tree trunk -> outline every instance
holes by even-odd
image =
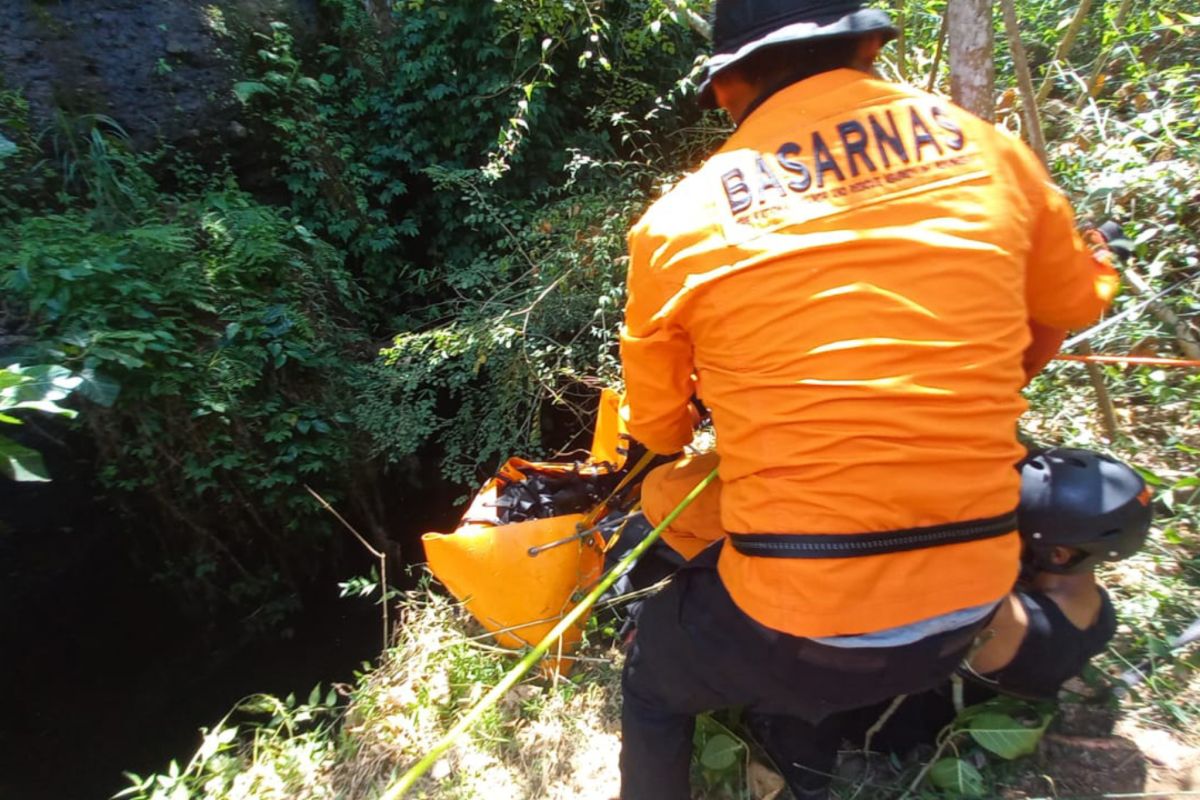
[[[995,120],[992,0],[949,0],[947,9],[949,45],[949,61],[951,80],[951,95],[954,102],[990,123]]]
[[[908,70],[907,65],[908,59],[907,50],[908,52],[906,33],[906,0],[894,0],[893,21],[898,31],[896,43],[897,61],[897,69],[899,77],[902,82],[908,82]]]

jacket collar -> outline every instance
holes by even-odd
[[[841,68],[821,73],[799,81],[769,88],[750,104],[737,130],[742,131],[757,118],[769,115],[772,110],[778,107],[788,106],[802,111],[806,106],[810,108],[819,97],[836,92],[852,85],[875,79],[869,74],[852,68]]]

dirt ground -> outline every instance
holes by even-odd
[[[1134,718],[1121,718],[1117,710],[1065,704],[1060,710],[1059,718],[1048,732],[1035,756],[1017,765],[1022,768],[1012,781],[1006,798],[1065,797],[1092,797],[1118,795],[1134,795],[1165,798],[1200,790],[1200,749],[1183,734],[1156,727],[1148,727]]]

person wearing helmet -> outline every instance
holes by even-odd
[[[1022,577],[978,639],[983,643],[957,670],[966,683],[964,694],[968,706],[1004,694],[1035,701],[1053,701],[1064,683],[1081,672],[1091,658],[1103,652],[1116,631],[1117,620],[1110,598],[1093,573],[1099,563],[1120,561],[1139,552],[1149,534],[1152,515],[1149,488],[1133,468],[1109,456],[1083,449],[1056,448],[1032,454],[1021,462],[1021,499],[1018,512],[1022,551]],[[813,746],[814,738],[806,725],[795,729],[787,719],[750,715],[747,721],[753,733],[797,793],[811,789],[817,776],[832,774],[836,757],[825,748]],[[940,731],[954,720],[956,713],[948,680],[940,687],[903,700],[871,740],[872,750],[903,754],[918,744],[932,744]],[[840,743],[844,738],[861,748],[866,731],[894,704],[890,701],[828,718],[819,725],[819,740]]]
[[[1031,455],[1021,463],[1021,500],[1017,511],[1022,542],[1022,580],[1001,606],[989,627],[990,637],[961,669],[961,674],[999,692],[1032,699],[1053,699],[1064,681],[1078,674],[1090,658],[1102,652],[1116,631],[1116,617],[1107,593],[1094,576],[1097,564],[1124,560],[1139,551],[1148,535],[1152,515],[1149,488],[1133,468],[1109,456],[1082,449],[1058,448]]]
[[[699,99],[728,111],[738,128],[716,154],[652,206],[631,231],[626,310],[621,339],[629,432],[655,453],[675,453],[692,440],[691,395],[696,392],[712,414],[720,463],[720,540],[694,558],[641,612],[623,678],[622,794],[625,800],[686,798],[694,714],[735,705],[816,722],[831,714],[933,686],[951,672],[1017,578],[1020,546],[1015,530],[1019,482],[1011,466],[1023,453],[1014,436],[1034,324],[1059,331],[1094,321],[1115,291],[1115,272],[1094,258],[1075,230],[1073,213],[1029,148],[941,98],[872,77],[873,60],[896,32],[886,14],[849,0],[716,0],[713,50]]]

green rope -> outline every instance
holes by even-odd
[[[718,475],[715,468],[681,501],[679,505],[616,565],[544,638],[515,665],[495,687],[491,690],[418,762],[405,773],[380,796],[379,800],[399,800],[437,760],[446,751],[517,683],[567,630],[586,614],[597,600],[660,537],[662,531],[676,519]]]

